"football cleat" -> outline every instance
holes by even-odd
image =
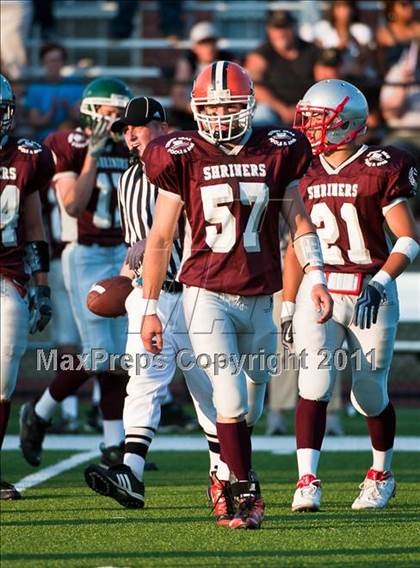
[[[255,495],[247,495],[249,496],[239,497],[237,501],[237,511],[232,519],[229,523],[229,527],[233,529],[259,529],[264,518],[265,504],[261,496]]]
[[[14,485],[11,484],[5,481],[1,480],[0,483],[0,500],[16,500],[21,499],[21,495]]]
[[[101,463],[104,465],[109,467],[117,465],[121,465],[123,462],[125,446],[125,442],[123,441],[117,446],[110,446],[106,447],[104,443],[100,443],[101,459]]]
[[[212,511],[216,519],[216,524],[221,525],[228,525],[231,520],[233,519],[235,506],[230,483],[229,481],[223,481],[218,479],[216,473],[212,471],[210,478],[210,482],[208,492],[209,498],[212,505]]]
[[[321,483],[313,474],[308,474],[301,477],[297,483],[297,488],[294,494],[292,505],[292,511],[296,512],[297,511],[303,512],[304,511],[318,511],[320,508],[321,494],[322,496]]]
[[[29,464],[35,467],[39,466],[41,462],[42,450],[42,445],[47,429],[51,426],[51,421],[46,421],[36,415],[33,401],[23,404],[20,410],[20,446],[24,457]]]
[[[395,479],[391,471],[382,472],[371,469],[369,469],[365,478],[359,487],[361,490],[359,495],[352,504],[352,509],[355,510],[378,509],[386,507],[390,499],[396,495],[396,484]]]
[[[229,527],[233,529],[259,529],[264,518],[265,508],[265,504],[261,496],[260,486],[255,474],[252,470],[249,475],[249,481],[240,481],[232,484],[232,492],[236,501],[236,511],[232,519],[229,523]]]
[[[94,491],[101,495],[109,497],[115,500],[124,507],[129,508],[143,508],[145,492],[144,483],[138,480],[134,475],[130,467],[123,464],[114,466],[107,468],[102,465],[92,464],[86,468],[84,474],[87,485]]]

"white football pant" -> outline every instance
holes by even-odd
[[[236,418],[245,415],[249,425],[255,424],[263,411],[266,383],[271,379],[265,358],[276,353],[277,331],[272,318],[272,295],[252,296],[248,297],[212,292],[201,288],[184,286],[184,310],[191,341],[197,361],[204,367],[213,384],[214,392],[214,403],[218,416],[226,418]]]
[[[216,437],[216,414],[212,399],[213,393],[211,382],[203,371],[192,364],[192,349],[185,323],[182,302],[182,294],[161,291],[158,304],[158,315],[163,327],[163,350],[157,357],[145,350],[140,334],[143,316],[142,307],[139,303],[137,293],[130,294],[125,302],[128,315],[128,331],[126,351],[134,365],[129,371],[130,378],[128,383],[123,416],[126,442],[139,442],[139,435],[143,444],[149,445],[154,432],[158,427],[161,414],[161,406],[167,397],[168,387],[175,374],[178,362],[184,367],[182,370],[197,413],[198,420],[205,433]]]
[[[50,325],[51,335],[55,345],[60,346],[80,345],[80,339],[69,296],[64,283],[62,263],[60,258],[51,260],[48,278],[51,291],[51,298],[53,314]]]
[[[113,353],[120,354],[124,353],[127,329],[127,318],[124,316],[116,318],[105,318],[97,316],[88,309],[86,303],[87,296],[92,285],[100,280],[119,275],[127,250],[125,244],[109,247],[104,247],[96,244],[88,246],[70,242],[65,248],[62,255],[64,282],[69,295],[73,312],[81,339],[84,353],[89,355],[88,360],[89,367],[94,363],[94,371],[108,371],[108,362],[105,355]]]
[[[28,304],[21,296],[11,281],[0,275],[0,295],[1,319],[0,338],[1,350],[0,373],[0,401],[6,401],[10,400],[15,388],[17,380],[19,367],[21,359],[26,350],[29,330],[29,315]]]
[[[295,349],[297,354],[306,354],[301,359],[301,366],[299,374],[299,392],[301,397],[310,400],[330,401],[337,371],[335,363],[341,364],[342,346],[346,339],[352,370],[352,382],[351,401],[358,412],[366,416],[378,416],[388,404],[387,380],[393,354],[393,349],[399,316],[398,296],[395,282],[391,282],[386,288],[386,299],[381,304],[379,309],[377,323],[372,325],[370,329],[361,329],[352,323],[353,314],[357,296],[333,293],[334,306],[333,317],[324,324],[317,324],[318,316],[310,296],[312,284],[308,277],[304,275],[296,301],[296,310],[293,321],[295,336]],[[364,286],[368,283],[370,277],[365,277]]]

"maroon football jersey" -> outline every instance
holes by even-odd
[[[25,139],[19,139],[11,136],[0,152],[1,227],[0,260],[0,274],[23,285],[31,276],[25,271],[24,262],[24,235],[23,210],[27,195],[37,191],[44,191],[54,174],[54,162],[50,151],[44,146],[33,141]]]
[[[104,246],[110,246],[119,244],[123,242],[118,206],[117,192],[119,177],[128,168],[128,150],[123,142],[115,143],[110,140],[103,156],[97,158],[97,171],[96,184],[84,213],[77,221],[77,242],[88,245],[97,244]],[[45,144],[52,150],[56,167],[54,182],[65,176],[73,175],[78,177],[82,169],[87,152],[88,139],[81,128],[75,130],[59,131],[51,134],[45,139]],[[69,240],[66,236],[62,240]]]
[[[316,227],[321,243],[326,270],[350,273],[354,272],[375,273],[381,268],[389,255],[389,248],[384,228],[384,222],[387,208],[399,201],[407,199],[415,194],[417,173],[413,159],[406,153],[390,146],[364,146],[337,168],[331,167],[323,156],[316,157],[300,182],[300,190],[306,207]]]
[[[308,142],[302,134],[292,130],[274,130],[266,128],[255,128],[246,142],[228,154],[223,147],[206,142],[197,132],[176,132],[153,141],[147,147],[143,158],[148,178],[163,191],[184,203],[187,221],[184,242],[184,252],[179,277],[180,282],[210,290],[247,296],[273,293],[282,288],[279,236],[279,215],[286,186],[303,175],[311,159],[311,150]]]

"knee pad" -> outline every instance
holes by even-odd
[[[351,402],[354,407],[361,415],[369,417],[370,416],[377,416],[382,413],[389,403],[388,393],[382,389],[377,384],[373,387],[367,388],[364,386],[356,383],[353,387],[350,396]]]
[[[248,414],[248,408],[246,392],[241,392],[236,389],[230,389],[230,392],[223,388],[219,389],[215,386],[213,399],[217,415],[226,418],[236,418]]]
[[[307,373],[300,371],[298,384],[299,386],[299,393],[300,397],[308,400],[317,401],[329,402],[331,398],[334,385],[335,379],[324,373],[317,372],[311,373]]]

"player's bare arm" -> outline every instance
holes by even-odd
[[[57,188],[61,200],[66,211],[70,216],[78,218],[82,216],[86,208],[96,184],[97,166],[96,159],[87,154],[82,171],[78,177],[69,175],[61,178],[57,181]]]
[[[323,263],[320,243],[314,227],[307,213],[301,197],[297,189],[297,182],[288,185],[286,189],[282,206],[282,213],[289,227],[294,246],[297,259],[304,272],[308,274],[313,283],[311,296],[317,310],[321,314],[318,323],[325,323],[332,315],[333,305],[333,301],[326,287],[326,282],[323,270]],[[293,274],[293,270],[288,273],[285,269],[284,278],[284,288],[289,288],[288,278],[294,278]]]
[[[148,351],[156,354],[162,350],[162,326],[156,311],[157,302],[167,271],[178,221],[182,208],[182,201],[166,196],[161,193],[157,200],[153,225],[147,241],[143,265],[143,298],[148,304],[143,321],[141,336],[144,346]]]
[[[397,278],[415,258],[419,250],[419,237],[414,218],[407,202],[401,202],[390,209],[386,215],[385,218],[389,228],[397,239],[396,243],[381,270],[388,274],[392,280]]]

